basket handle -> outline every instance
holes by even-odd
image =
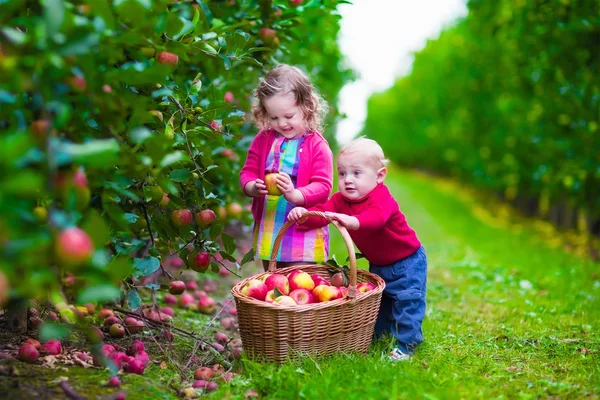
[[[346,228],[337,221],[327,217],[325,213],[316,211],[309,211],[303,214],[303,217],[316,216],[324,218],[333,223],[339,231],[346,245],[349,256],[350,266],[350,273],[348,291],[348,298],[355,298],[357,293],[356,287],[357,281],[357,268],[355,251],[352,240]],[[293,221],[286,221],[280,230],[274,241],[271,258],[269,262],[268,272],[272,272],[276,271],[276,258],[285,233],[294,223]]]

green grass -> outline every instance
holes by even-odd
[[[504,210],[488,209],[461,188],[425,176],[392,170],[386,181],[426,248],[429,260],[427,316],[423,326],[425,339],[412,361],[392,365],[380,356],[388,349],[389,341],[375,343],[367,356],[342,354],[318,360],[307,358],[280,366],[244,361],[243,379],[213,394],[213,398],[241,398],[251,388],[267,399],[306,399],[475,398],[568,398],[600,396],[600,343],[598,332],[600,325],[600,297],[599,265],[561,250],[553,239],[537,233],[533,223],[507,218]],[[334,234],[331,247],[339,262],[345,258],[346,250],[339,236]],[[364,260],[359,260],[361,268],[366,266]]]

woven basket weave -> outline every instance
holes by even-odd
[[[366,353],[371,341],[385,283],[379,276],[363,270],[357,270],[355,253],[352,241],[346,229],[335,221],[332,221],[343,237],[350,257],[350,271],[348,297],[327,302],[299,305],[280,305],[258,300],[241,294],[241,289],[252,279],[257,279],[276,270],[276,258],[284,233],[293,223],[288,221],[284,224],[275,240],[268,271],[245,279],[235,285],[231,291],[236,301],[241,338],[244,350],[249,357],[281,363],[303,354],[318,355],[327,355],[338,351]],[[299,269],[310,274],[316,274],[330,280],[329,265],[301,265],[278,269],[276,272],[288,276],[292,271]],[[356,291],[356,284],[368,281],[375,286],[374,290],[363,293]],[[325,218],[325,214],[318,212],[307,212],[307,216],[320,216]]]

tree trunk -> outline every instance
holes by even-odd
[[[6,315],[7,319],[7,326],[9,330],[15,333],[25,333],[27,330],[27,324],[28,320],[27,315],[27,305],[28,303],[26,299],[11,299],[7,305],[7,311]]]

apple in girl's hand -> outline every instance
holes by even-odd
[[[363,282],[357,285],[357,290],[362,293],[364,293],[375,289],[375,287],[372,283],[368,282]]]
[[[275,298],[274,290],[269,290],[266,295],[265,297],[265,301],[272,304],[276,297]]]
[[[324,302],[334,300],[338,298],[341,298],[341,294],[338,288],[333,286],[327,285],[320,285],[315,287],[312,293],[314,297],[317,302]]]
[[[324,278],[319,275],[315,274],[311,275],[311,278],[314,283],[314,287],[321,285],[323,285],[330,286],[331,284]]]
[[[264,181],[269,195],[281,196],[282,194],[281,190],[277,187],[277,178],[278,174],[276,173],[270,173],[265,175],[265,177]]]
[[[298,304],[295,302],[295,300],[288,296],[279,296],[274,300],[273,304],[286,305],[294,305]]]
[[[295,290],[301,288],[306,289],[310,291],[315,287],[315,283],[309,274],[305,272],[300,272],[293,277],[289,282],[290,290]]]
[[[258,300],[265,300],[266,295],[268,291],[267,285],[261,281],[257,279],[252,279],[247,282],[241,290],[241,294],[254,298]]]
[[[290,286],[287,277],[281,274],[276,273],[269,276],[264,282],[268,290],[272,290],[276,288],[284,295],[288,295],[290,291]]]
[[[290,297],[299,305],[307,304],[311,304],[314,303],[314,299],[312,294],[309,290],[300,288],[301,289],[296,289],[289,294],[289,298]]]

